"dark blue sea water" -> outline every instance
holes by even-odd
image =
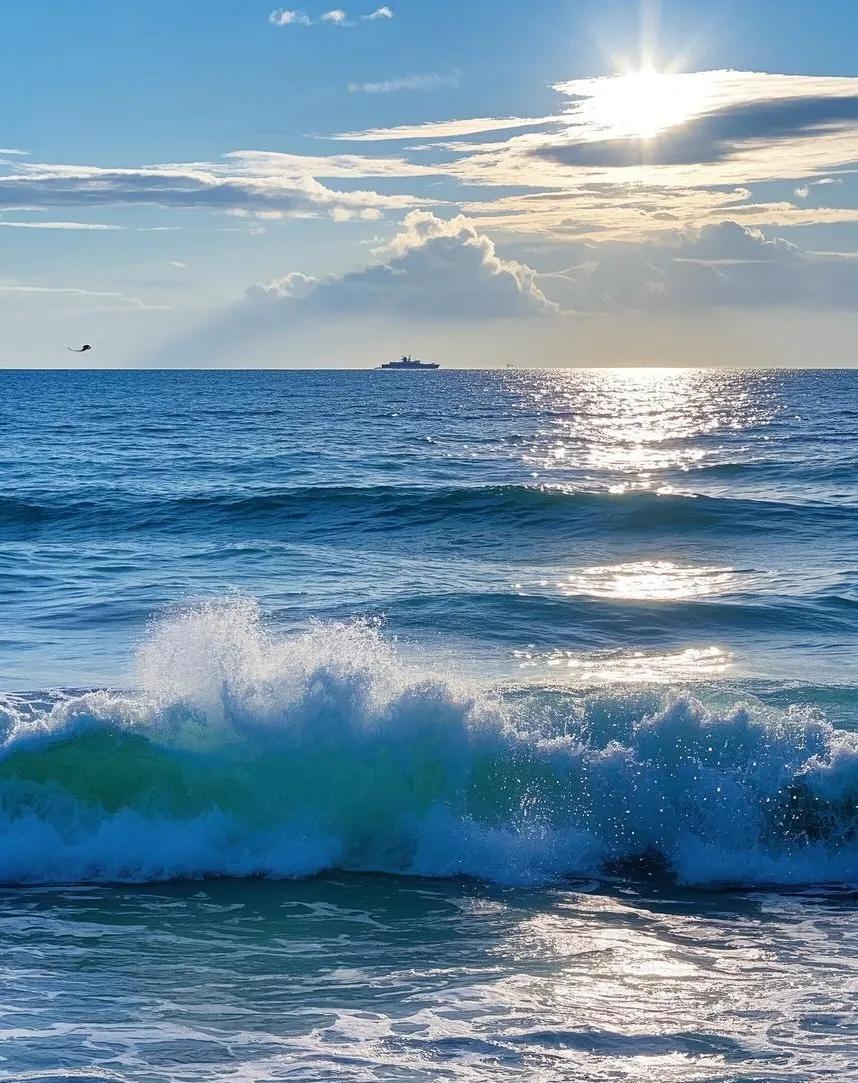
[[[0,372],[0,966],[0,1080],[718,1080],[845,1079],[858,1070],[858,920],[858,372],[528,371],[495,372]]]

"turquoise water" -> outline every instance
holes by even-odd
[[[0,933],[4,982],[0,1079],[401,1079],[750,1080],[845,1078],[858,1061],[850,998],[856,993],[854,892],[858,881],[858,559],[858,373],[656,371],[367,373],[0,373],[0,744]]]

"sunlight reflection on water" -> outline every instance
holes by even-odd
[[[571,572],[568,578],[557,585],[563,593],[572,596],[582,594],[598,597],[643,600],[672,600],[687,599],[721,593],[734,582],[734,574],[731,568],[684,566],[668,560],[655,561],[642,561],[616,565],[588,567]]]
[[[764,402],[747,388],[747,373],[740,372],[650,368],[591,370],[584,372],[534,374],[538,385],[521,405],[549,413],[550,425],[539,430],[537,438],[524,455],[525,462],[545,470],[574,469],[621,474],[624,487],[635,481],[639,487],[654,487],[659,472],[690,469],[711,459],[719,459],[723,451],[720,440],[712,441],[713,434],[756,427],[770,422],[780,410],[776,397]]]
[[[651,651],[572,651],[559,648],[545,652],[527,650],[512,652],[518,660],[520,668],[538,671],[564,669],[579,683],[653,683],[662,684],[676,681],[707,680],[730,673],[733,660],[732,653],[716,645],[663,652]]]

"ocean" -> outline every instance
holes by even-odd
[[[858,371],[550,370],[496,371],[0,372],[0,1081],[524,1080],[771,1081],[858,1077]]]

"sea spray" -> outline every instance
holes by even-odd
[[[378,627],[364,623],[316,625],[304,634],[280,638],[267,633],[254,602],[239,599],[178,612],[155,625],[139,650],[135,693],[95,692],[44,702],[6,700],[0,769],[0,880],[7,882],[150,880],[212,876],[301,876],[332,868],[450,876],[469,875],[506,883],[541,882],[651,864],[688,883],[797,883],[858,880],[858,736],[834,729],[818,712],[798,707],[782,712],[756,704],[708,706],[681,691],[640,690],[597,694],[529,687],[505,695],[408,670]]]

